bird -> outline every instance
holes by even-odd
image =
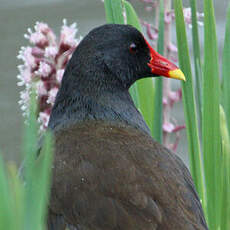
[[[78,45],[67,65],[50,117],[48,127],[54,135],[55,155],[52,170],[52,181],[47,222],[49,230],[105,230],[208,230],[199,197],[188,169],[178,156],[154,140],[141,114],[135,106],[128,89],[138,80],[144,78],[162,76],[175,79],[186,80],[183,72],[174,64],[156,52],[141,33],[135,28],[129,25],[111,24],[106,24],[91,30]]]

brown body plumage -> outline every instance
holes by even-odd
[[[193,184],[192,179],[187,169],[182,162],[176,155],[157,143],[147,134],[129,126],[121,124],[111,124],[103,122],[96,122],[92,121],[79,124],[68,129],[57,132],[56,137],[55,166],[53,170],[53,180],[52,197],[50,206],[52,211],[56,214],[64,214],[66,223],[70,223],[75,226],[79,225],[79,229],[96,230],[116,230],[120,229],[129,230],[177,230],[181,229],[192,230],[206,230],[202,209]]]

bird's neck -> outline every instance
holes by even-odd
[[[57,130],[75,124],[79,122],[90,120],[110,122],[121,122],[129,125],[139,129],[149,134],[150,132],[148,127],[143,119],[142,115],[138,111],[133,102],[128,91],[129,90],[115,89],[107,89],[95,90],[96,87],[92,85],[84,89],[80,88],[82,84],[78,83],[75,88],[70,90],[66,90],[65,85],[59,90],[63,92],[58,93],[55,104],[52,111],[49,124],[49,128],[53,130]],[[74,95],[71,91],[73,92],[74,89]]]

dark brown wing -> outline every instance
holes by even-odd
[[[64,218],[65,222],[77,227],[85,229],[98,230],[106,230],[110,229],[117,230],[152,230],[156,229],[161,230],[176,230],[180,229],[189,230],[203,230],[207,229],[199,199],[197,195],[190,175],[187,169],[181,161],[176,156],[161,145],[153,141],[151,137],[144,133],[136,129],[122,125],[116,125],[100,122],[89,122],[56,132],[56,146],[55,159],[53,173],[53,182],[50,207],[53,213],[60,215]]]

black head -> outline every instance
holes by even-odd
[[[160,55],[150,46],[141,33],[132,26],[124,25],[110,24],[93,29],[80,43],[73,54],[66,68],[59,91],[57,95],[50,119],[49,127],[53,129],[56,127],[66,126],[64,125],[87,119],[116,121],[121,120],[143,130],[148,130],[143,119],[135,107],[128,92],[129,87],[138,79],[147,77],[160,75],[168,77],[179,78],[183,79],[184,75],[176,66]]]
[[[137,79],[145,77],[152,76],[151,68],[147,64],[151,61],[150,51],[142,34],[138,30],[131,26],[125,25],[109,24],[97,28],[91,31],[87,36],[90,40],[94,40],[95,44],[95,49],[97,53],[101,55],[104,64],[109,71],[126,87],[130,87]]]
[[[169,77],[168,71],[178,69],[175,65],[171,63],[156,52],[151,47],[140,32],[132,26],[127,25],[107,24],[93,29],[82,41],[77,48],[69,64],[69,68],[74,69],[80,69],[85,72],[83,77],[86,78],[86,73],[90,73],[86,80],[91,81],[97,84],[97,82],[108,84],[120,84],[120,86],[128,89],[137,79],[148,77],[162,75]]]

